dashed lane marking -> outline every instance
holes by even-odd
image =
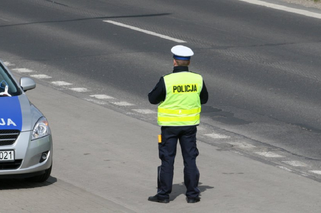
[[[215,139],[227,139],[231,137],[229,136],[215,133],[210,133],[212,134],[204,134],[205,136]]]
[[[312,171],[308,171],[315,174],[321,175],[321,170],[310,170]]]
[[[103,101],[96,99],[89,98],[85,98],[85,100],[99,105],[106,105],[107,103]]]
[[[114,99],[116,98],[103,94],[93,94],[95,95],[90,95],[90,97],[102,100],[110,99]]]
[[[35,71],[25,68],[15,68],[11,70],[18,72],[19,73],[31,73]]]
[[[261,156],[263,156],[269,158],[280,158],[285,156],[282,156],[276,153],[270,152],[254,152],[257,154]]]
[[[14,66],[16,65],[9,62],[3,62],[5,66],[9,67],[10,66]]]
[[[51,83],[57,86],[69,86],[73,84],[68,82],[62,81],[55,81],[51,82]]]
[[[307,164],[304,163],[299,161],[282,161],[282,162],[294,167],[307,167]]]
[[[109,20],[103,20],[103,22],[109,23],[115,25],[126,28],[136,31],[137,31],[154,36],[159,37],[163,39],[170,40],[179,43],[185,43],[187,42],[179,39],[178,39],[165,35],[164,35],[150,31],[146,30],[136,27],[129,25],[127,25],[122,23]]]
[[[110,102],[113,104],[119,106],[131,106],[135,105],[124,101],[119,101],[121,102]]]
[[[279,168],[289,172],[292,172],[292,170],[286,167],[282,166],[276,166]]]
[[[32,77],[38,79],[49,79],[53,77],[43,74],[38,74],[36,75],[29,75]]]
[[[87,92],[90,91],[86,88],[78,87],[80,88],[70,88],[70,90],[81,93],[83,92]]]
[[[158,113],[154,111],[149,109],[131,109],[134,111],[141,114],[155,114]]]

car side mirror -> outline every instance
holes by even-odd
[[[29,90],[31,90],[35,88],[36,86],[36,84],[33,79],[32,79],[28,77],[21,77],[20,80],[20,86],[23,90],[25,92]]]

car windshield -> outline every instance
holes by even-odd
[[[14,96],[19,95],[21,94],[21,90],[18,88],[16,84],[12,78],[1,64],[0,67],[0,98],[3,97],[10,96]]]

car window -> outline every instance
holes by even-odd
[[[20,95],[21,93],[21,91],[12,78],[4,68],[1,64],[0,69],[0,98],[2,97],[9,96],[13,96]]]

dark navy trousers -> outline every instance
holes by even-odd
[[[177,142],[179,141],[183,158],[184,164],[184,183],[186,187],[186,196],[191,198],[199,196],[200,192],[198,186],[200,174],[196,164],[196,158],[199,154],[196,143],[196,134],[197,130],[196,126],[184,126],[180,127],[161,127],[161,131],[162,141],[159,145],[159,157],[161,160],[161,165],[158,169],[158,190],[157,195],[161,198],[168,198],[172,190],[173,177],[174,173],[174,163],[176,154],[177,146]]]

